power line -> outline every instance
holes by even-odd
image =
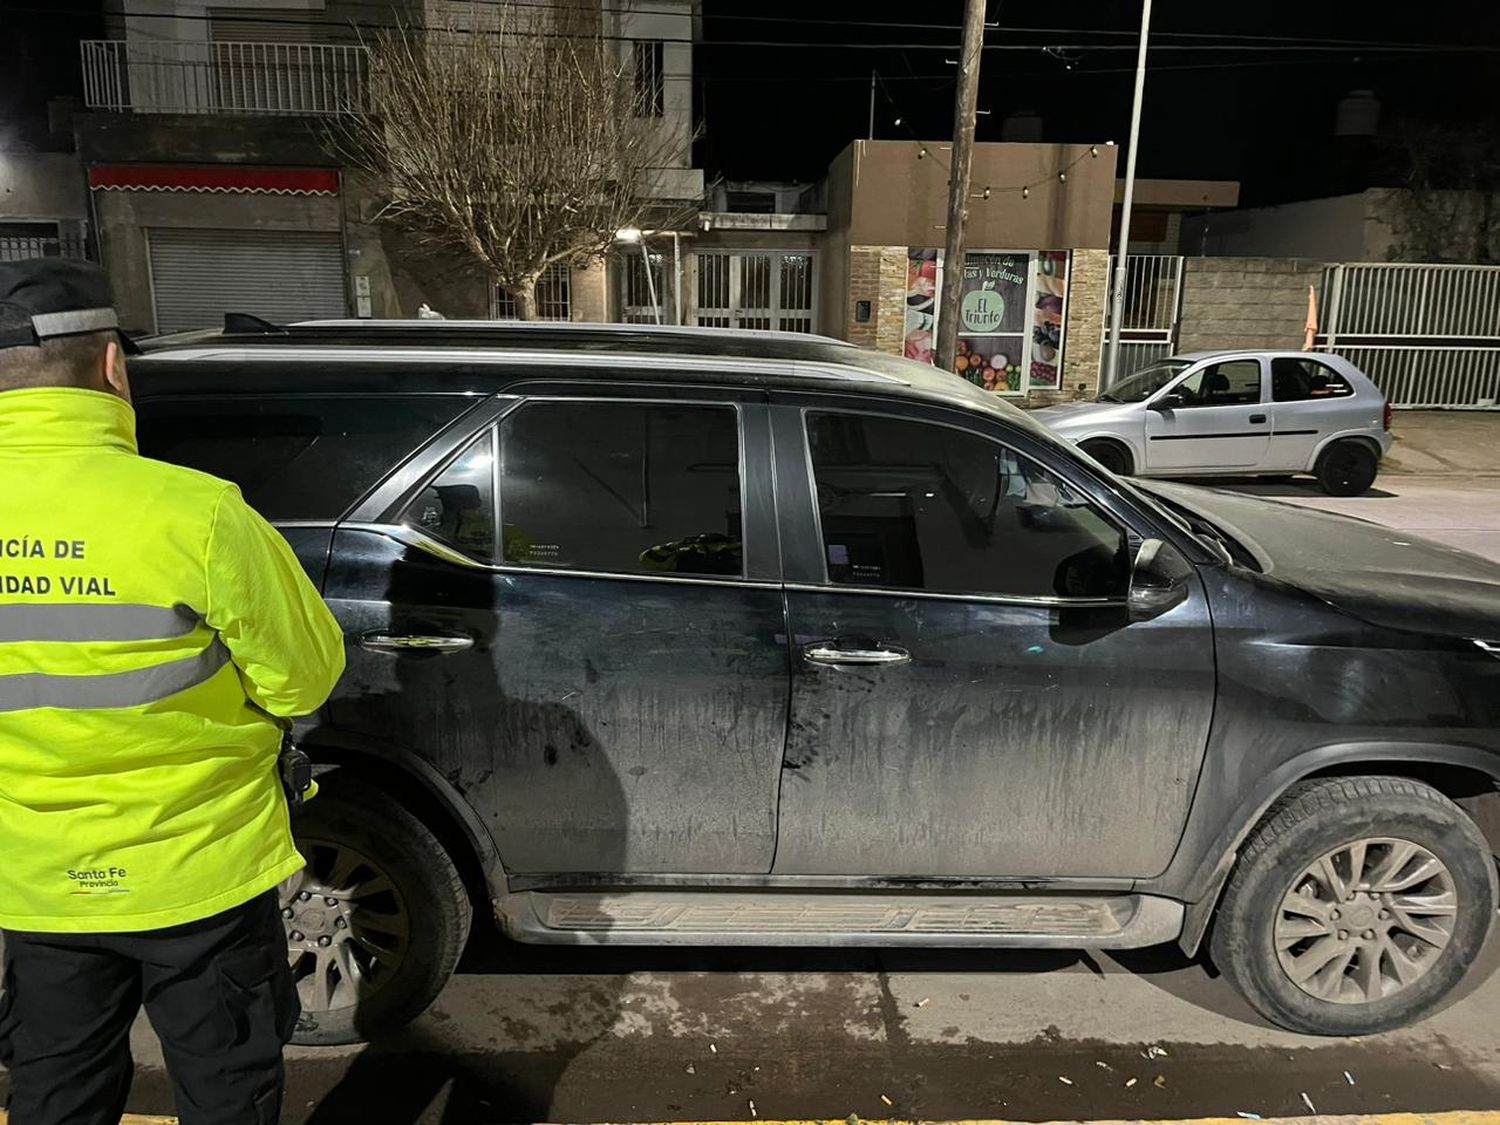
[[[1443,54],[1464,55],[1500,53],[1500,47],[1474,44],[1434,44],[1260,36],[1214,36],[1207,33],[1176,33],[1176,37],[1202,39],[1206,42],[1153,44],[1152,52],[1191,52],[1280,53],[1291,51],[1325,54],[1355,54],[1386,53],[1400,55]],[[129,13],[122,18],[288,27],[321,27],[376,31],[435,30],[462,34],[513,35],[548,38],[566,38],[568,33],[552,31],[507,31],[440,27],[436,28],[413,24],[269,17],[262,15],[195,15],[163,13]],[[709,49],[797,49],[879,51],[957,51],[955,44],[906,42],[831,42],[803,40],[698,40],[688,37],[600,34],[592,37],[611,42],[651,41]],[[1044,50],[1128,52],[1136,50],[1132,43],[1064,42],[1047,41],[1019,42],[985,43],[985,51],[1024,52]],[[1039,36],[1054,34],[1078,35],[1129,34],[1089,30],[1016,28],[1000,29],[1019,34]],[[53,8],[24,7],[11,9],[16,13],[59,16],[68,14]],[[553,8],[542,0],[492,0],[521,7]],[[814,23],[816,18],[775,21],[785,23]],[[878,21],[863,25],[838,21],[845,26],[883,26]],[[941,25],[898,25],[950,30]],[[1223,42],[1225,38],[1243,39],[1247,42]],[[1159,38],[1173,37],[1169,32]]]

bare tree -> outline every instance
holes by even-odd
[[[549,7],[502,0],[475,6],[446,26],[387,30],[372,38],[370,95],[366,112],[347,116],[336,130],[334,143],[345,161],[370,175],[382,192],[382,218],[411,232],[427,247],[466,254],[512,297],[523,320],[537,318],[537,281],[555,262],[577,267],[606,254],[620,229],[679,221],[682,208],[664,220],[652,191],[661,170],[680,162],[685,139],[653,112],[650,89],[638,90],[633,60],[605,30],[598,0],[557,0]]]
[[[1398,260],[1438,262],[1453,261],[1489,264],[1500,261],[1500,143],[1488,129],[1405,120],[1398,125],[1393,145],[1396,174],[1403,187],[1389,198],[1389,219],[1394,239],[1389,255]]]

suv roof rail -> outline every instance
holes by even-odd
[[[361,319],[343,318],[300,321],[286,325],[288,330],[364,330],[372,333],[414,331],[439,334],[445,331],[466,330],[522,335],[532,333],[619,334],[641,336],[668,336],[688,338],[790,339],[851,346],[847,341],[818,334],[779,330],[643,323],[589,322],[558,320],[469,319],[457,318],[431,319]]]

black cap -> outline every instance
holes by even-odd
[[[49,339],[109,330],[119,331],[119,322],[113,304],[108,274],[101,266],[85,261],[60,258],[35,258],[13,262],[0,262],[0,347],[36,346]],[[121,344],[129,354],[139,354],[139,349],[120,331]]]

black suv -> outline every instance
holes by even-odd
[[[222,332],[159,339],[132,366],[144,453],[233,479],[291,541],[348,633],[349,670],[337,694],[301,735],[321,767],[321,793],[297,818],[308,869],[282,891],[309,1044],[348,1041],[399,1025],[432,1001],[457,962],[478,900],[517,941],[564,944],[900,945],[1125,949],[1175,941],[1191,954],[1206,942],[1217,965],[1271,1021],[1304,1032],[1359,1035],[1430,1013],[1462,978],[1489,931],[1498,892],[1486,831],[1500,773],[1500,565],[1372,525],[1240,496],[1119,479],[997,398],[931,368],[818,337],[611,326],[337,322],[276,327],[238,318]]]

